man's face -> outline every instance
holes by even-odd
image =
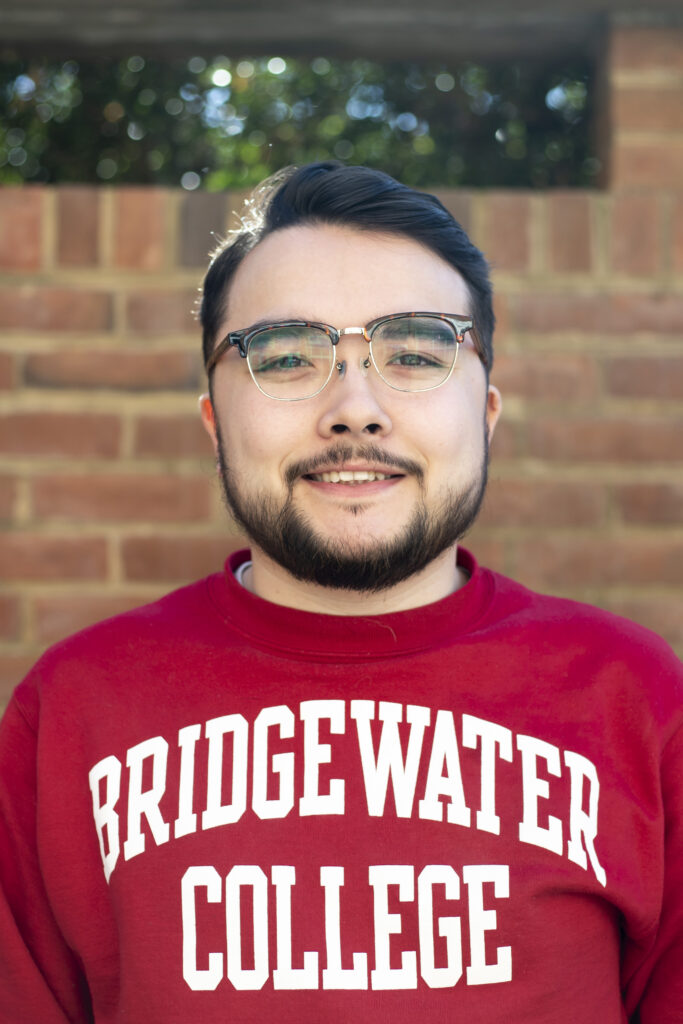
[[[245,360],[232,348],[215,367],[213,383],[214,414],[205,402],[203,417],[216,445],[225,495],[234,514],[258,550],[297,578],[328,586],[359,590],[383,590],[418,572],[455,543],[475,517],[485,486],[487,442],[499,414],[499,393],[486,385],[485,372],[469,339],[461,347],[452,377],[432,391],[409,393],[391,389],[374,370],[361,365],[368,353],[367,342],[357,335],[343,335],[335,353],[347,366],[343,376],[336,371],[322,393],[299,402],[277,401],[262,394],[251,379]],[[338,328],[362,326],[378,316],[398,312],[421,311],[468,314],[471,308],[467,287],[459,274],[435,254],[406,237],[359,231],[348,227],[318,225],[287,228],[268,236],[243,260],[230,286],[226,316],[219,335],[263,321],[300,319],[326,323]]]

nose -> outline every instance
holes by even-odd
[[[386,408],[387,388],[376,373],[369,373],[371,362],[367,343],[363,342],[352,350],[350,342],[346,342],[344,355],[349,358],[337,360],[336,371],[321,395],[323,407],[319,422],[319,431],[322,436],[328,438],[334,435],[349,434],[356,436],[389,434],[393,426]]]
[[[363,376],[367,376],[367,371],[373,363],[369,354],[364,357],[362,355],[359,360],[359,364],[360,370]],[[342,378],[346,375],[347,361],[344,359],[335,363],[335,368],[338,372],[340,377]]]

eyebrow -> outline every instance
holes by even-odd
[[[245,330],[251,331],[274,324],[293,321],[305,323],[313,322],[317,323],[321,321],[304,317],[299,314],[297,315],[292,315],[262,318],[251,323]]]

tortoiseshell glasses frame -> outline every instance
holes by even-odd
[[[251,376],[258,388],[269,397],[285,401],[296,401],[315,396],[322,391],[331,378],[335,367],[343,375],[346,363],[336,361],[335,348],[344,335],[361,335],[369,345],[369,355],[362,363],[367,368],[372,363],[380,376],[389,386],[397,390],[414,391],[431,390],[444,384],[452,374],[459,348],[466,333],[470,331],[478,356],[485,367],[488,362],[485,351],[479,340],[472,317],[460,314],[451,314],[428,311],[419,311],[390,314],[374,319],[362,327],[348,327],[340,329],[323,323],[296,319],[258,323],[249,327],[229,332],[216,346],[206,362],[206,371],[209,375],[229,348],[236,347],[241,357],[246,359]],[[438,382],[425,387],[401,387],[387,379],[374,357],[372,346],[373,335],[385,325],[397,320],[416,318],[436,319],[447,323],[454,332],[454,345],[452,361]],[[270,393],[261,386],[249,359],[250,347],[254,339],[266,332],[289,328],[310,329],[324,333],[330,340],[330,359],[329,370],[316,388],[309,393],[292,398]]]

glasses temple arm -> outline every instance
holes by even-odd
[[[206,361],[205,366],[205,370],[208,375],[212,371],[219,360],[230,347],[237,346],[239,353],[242,358],[246,358],[247,354],[243,337],[239,332],[232,332],[223,338],[217,345]]]

